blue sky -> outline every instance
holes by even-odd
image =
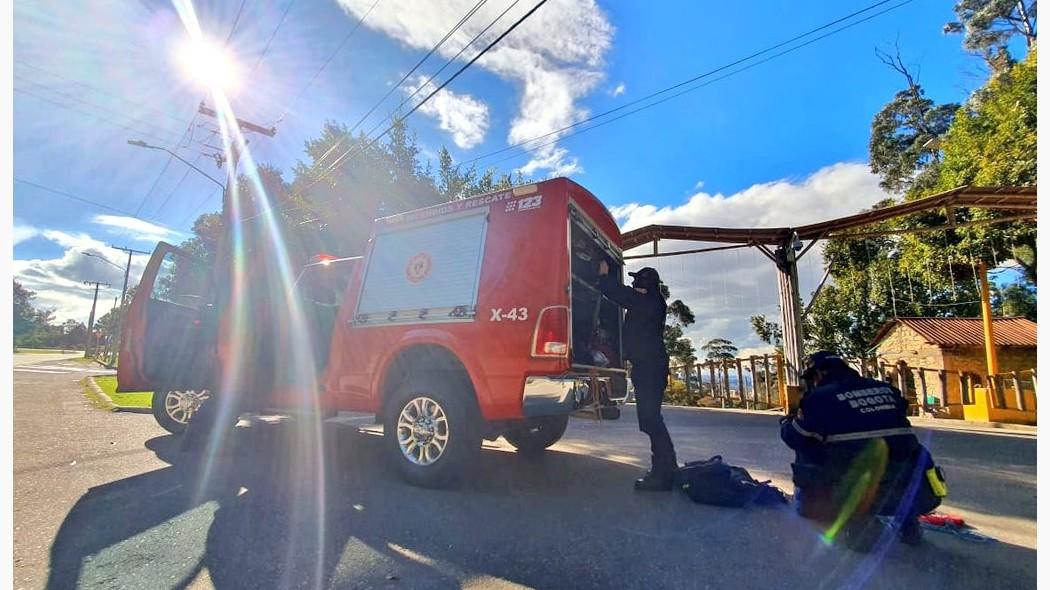
[[[505,170],[522,168],[536,178],[567,173],[595,193],[629,226],[659,220],[717,225],[803,223],[859,210],[884,196],[865,167],[871,118],[904,83],[900,76],[876,60],[873,49],[898,43],[930,97],[938,101],[961,101],[985,79],[980,61],[962,51],[960,37],[941,34],[942,25],[953,18],[952,1],[917,0],[802,49],[649,109],[535,152],[506,159],[515,150],[478,162]],[[172,148],[218,178],[224,173],[200,152],[209,141],[207,119],[194,114],[204,91],[187,77],[173,58],[186,33],[170,1],[64,3],[21,0],[15,3],[14,186],[15,270],[60,317],[85,315],[86,289],[76,288],[81,280],[119,281],[113,266],[77,253],[88,250],[121,262],[107,242],[149,250],[157,240],[180,241],[198,213],[219,208],[217,187],[164,154],[128,146],[127,139],[141,139]],[[745,14],[731,3],[666,2],[659,3],[552,0],[448,88],[450,92],[409,119],[426,156],[447,145],[459,162],[469,160],[616,106],[727,63],[872,4],[874,0],[839,2],[810,1],[753,3]],[[474,4],[474,0],[433,3],[398,0],[359,0],[247,2],[238,18],[241,0],[195,4],[204,34],[222,42],[237,21],[228,45],[245,79],[230,100],[239,117],[277,127],[276,138],[250,137],[254,159],[288,170],[327,118],[353,124]],[[419,72],[430,74],[511,2],[491,0]],[[669,262],[665,274],[681,274],[682,291],[710,300],[690,262]],[[720,329],[747,338],[734,313],[723,324],[698,327],[697,337],[715,336]],[[306,85],[373,3],[364,23],[311,85]],[[369,130],[406,95],[400,89],[364,125]],[[749,308],[775,306],[775,293],[757,289]],[[493,30],[500,31],[534,4],[523,0]],[[106,204],[112,211],[72,200],[28,183]],[[802,283],[820,279],[816,256]],[[766,279],[757,262],[746,288]],[[711,257],[715,269],[741,260]]]

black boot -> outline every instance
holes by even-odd
[[[673,485],[674,475],[677,470],[677,465],[676,458],[673,454],[666,459],[659,459],[654,456],[652,460],[653,467],[641,478],[635,481],[634,488],[639,491],[668,491],[672,489]]]
[[[904,523],[899,532],[901,542],[910,546],[915,546],[920,545],[923,537],[923,530],[917,518],[912,518]]]

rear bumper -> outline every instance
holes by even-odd
[[[573,412],[590,404],[592,387],[603,388],[606,405],[622,405],[628,397],[627,377],[617,374],[592,376],[588,375],[538,376],[527,376],[523,394],[522,412],[525,417],[565,414]]]

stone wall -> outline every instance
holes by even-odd
[[[901,361],[914,368],[921,367],[929,369],[944,369],[944,355],[938,346],[930,344],[919,334],[907,326],[897,324],[880,342],[876,350],[877,362],[890,364],[888,377],[893,385],[897,387],[896,365]],[[935,397],[939,400],[945,397],[937,372],[925,371],[927,394]],[[948,375],[947,397],[949,405],[959,405],[961,413],[961,398],[959,385],[957,379],[953,383],[952,376]],[[920,386],[913,370],[909,382],[913,391],[917,393]]]

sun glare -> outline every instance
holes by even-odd
[[[209,90],[221,90],[227,92],[235,90],[239,83],[239,79],[236,63],[229,51],[221,46],[205,40],[190,40],[183,44],[178,51],[178,62],[184,74],[194,81],[203,85]]]

